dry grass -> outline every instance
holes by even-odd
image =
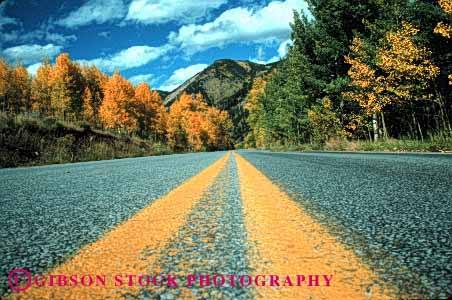
[[[0,113],[0,167],[10,167],[40,165],[121,158],[166,154],[171,152],[168,147],[161,144],[126,136],[119,136],[109,133],[91,129],[88,125],[79,126],[59,121],[53,118],[46,118],[42,119],[24,116],[8,116]]]
[[[323,144],[312,143],[314,144],[288,145],[279,144],[270,145],[264,149],[275,151],[315,151],[319,150],[332,151],[366,151],[389,152],[452,152],[452,137],[448,137],[443,135],[439,135],[435,136],[431,136],[423,141],[408,139],[397,139],[391,138],[387,140],[382,140],[377,142],[339,139],[336,138],[330,139]]]

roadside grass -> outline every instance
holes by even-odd
[[[305,144],[298,145],[292,144],[273,144],[264,148],[265,150],[276,151],[348,151],[352,152],[357,151],[395,152],[438,152],[447,153],[452,152],[452,137],[440,135],[431,136],[423,141],[410,139],[395,139],[391,138],[387,140],[381,140],[376,142],[370,141],[349,140],[341,139],[330,139],[323,144],[319,143]]]
[[[77,124],[64,122],[53,118],[40,118],[28,116],[9,116],[2,113],[0,117],[0,167],[11,167],[40,165],[99,160],[167,154],[171,153],[170,149],[163,144],[124,135],[118,135],[93,129],[88,124]]]

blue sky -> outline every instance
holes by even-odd
[[[94,64],[103,71],[109,74],[116,70],[135,84],[146,80],[154,89],[172,90],[219,58],[250,60],[261,63],[273,62],[285,55],[290,36],[290,25],[294,9],[307,11],[304,0],[203,0],[77,0],[55,1],[23,0],[5,0],[0,3],[0,56],[12,63],[22,63],[33,75],[43,58],[48,57],[53,58],[62,52],[69,52],[72,59],[84,64]]]

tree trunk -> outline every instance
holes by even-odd
[[[378,141],[379,137],[378,130],[378,123],[377,114],[375,113],[373,113],[372,118],[372,125],[374,136],[374,142]]]
[[[413,121],[413,125],[414,123],[415,129],[417,127],[422,143],[424,140],[423,135],[420,124],[417,120],[415,116],[415,114],[413,111],[412,115]]]
[[[440,102],[440,106],[441,116],[444,128],[447,132],[447,129],[450,133],[452,131],[449,119],[446,112],[445,108],[445,104],[443,100],[441,98]]]
[[[388,135],[386,126],[385,121],[385,119],[383,111],[381,111],[381,116],[383,131],[386,142],[388,139]]]
[[[409,129],[409,138],[411,139],[415,139],[416,135],[415,134],[412,126],[410,121],[407,120],[407,122]]]
[[[418,129],[421,137],[421,141],[424,142],[423,132],[422,131],[419,121],[417,121]]]
[[[440,113],[441,119],[443,123],[444,130],[449,131],[449,136],[452,131],[450,120],[448,115],[446,111],[446,104],[443,96],[442,95],[435,86],[436,93],[440,109]]]

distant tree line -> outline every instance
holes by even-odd
[[[292,44],[287,55],[274,72],[255,80],[246,105],[248,112],[247,122],[251,129],[245,138],[247,147],[265,147],[275,143],[288,144],[321,143],[333,138],[371,140],[398,138],[422,139],[433,137],[451,138],[452,86],[452,1],[400,0],[382,1],[378,0],[362,1],[340,0],[307,0],[312,15],[308,16],[295,12],[292,27]]]
[[[54,65],[48,60],[43,62],[33,77],[28,74],[27,69],[20,65],[12,66],[0,59],[0,96],[2,113],[11,114],[27,114],[42,118],[50,118],[87,124],[92,127],[111,131],[122,134],[135,135],[141,138],[168,144],[176,151],[194,151],[226,149],[231,146],[229,133],[232,126],[228,113],[214,108],[208,108],[201,94],[195,95],[183,94],[168,110],[164,105],[158,92],[151,89],[147,83],[142,83],[135,87],[117,72],[110,76],[100,71],[94,66],[85,66],[71,60],[67,53],[62,53],[56,59]]]

